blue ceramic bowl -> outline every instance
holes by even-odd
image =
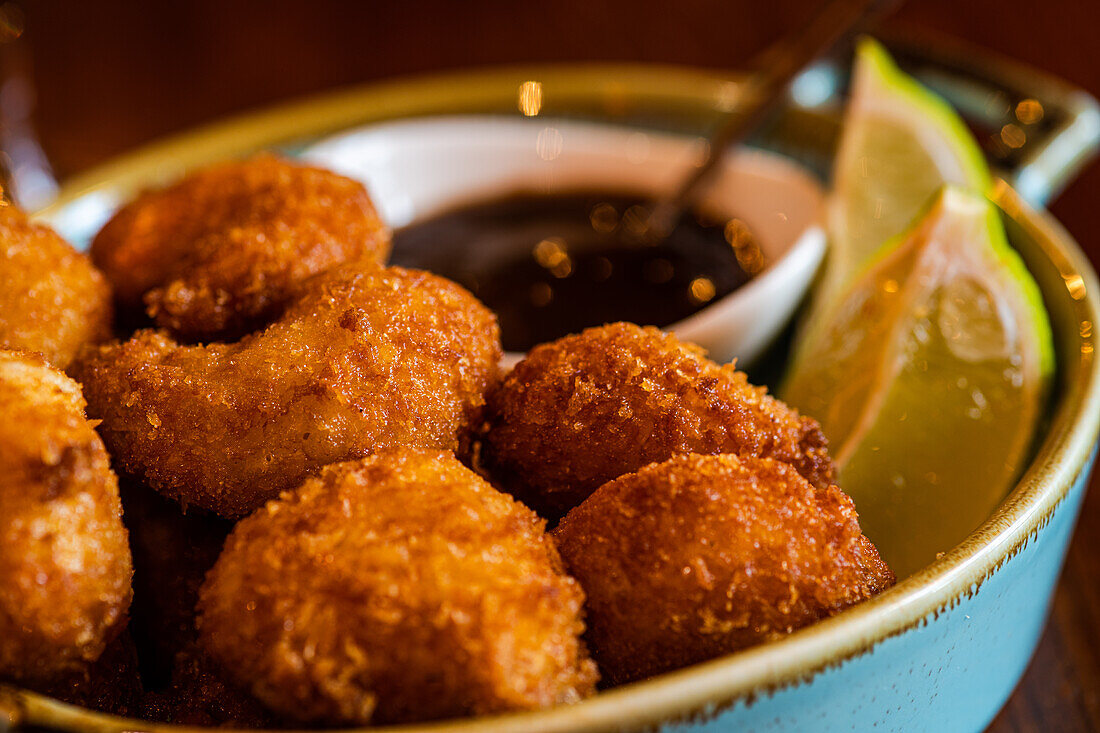
[[[1039,638],[1086,487],[1100,428],[1100,365],[1097,360],[1100,284],[1076,243],[1049,215],[1028,207],[1007,183],[996,194],[1011,240],[1038,281],[1053,323],[1058,364],[1057,381],[1045,436],[1028,471],[992,517],[962,543],[887,592],[855,608],[772,643],[604,693],[582,703],[536,713],[408,726],[399,730],[498,733],[506,731],[556,731],[572,733],[622,730],[717,731],[896,730],[977,731],[993,718],[1021,676]],[[491,71],[382,85],[313,100],[208,128],[135,153],[72,182],[46,215],[55,221],[94,221],[140,187],[168,179],[193,165],[273,147],[293,152],[324,136],[370,122],[424,115],[498,112],[516,115],[516,93],[525,80],[540,80],[546,112],[682,132],[703,131],[737,82],[693,70],[646,67],[589,66]],[[0,725],[108,731],[180,729],[91,713],[22,690],[0,687]],[[812,165],[828,160],[837,123],[827,105],[820,109],[792,109],[763,142]],[[1033,189],[1045,194],[1067,168],[1067,158],[1052,171],[1049,154],[1038,150],[1030,175],[1046,175],[1050,185]],[[1076,141],[1078,152],[1095,142],[1095,130]]]

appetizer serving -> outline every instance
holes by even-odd
[[[616,322],[537,347],[501,381],[497,365],[503,354],[495,316],[459,285],[426,272],[383,265],[375,245],[382,226],[348,225],[331,238],[348,244],[312,274],[296,275],[302,246],[341,218],[312,200],[329,196],[288,182],[347,179],[265,156],[195,173],[163,192],[146,192],[107,223],[90,251],[115,289],[118,311],[136,320],[140,302],[159,325],[101,345],[89,339],[70,367],[136,505],[135,548],[155,556],[161,551],[146,539],[150,490],[176,501],[180,510],[240,519],[196,593],[188,567],[158,569],[179,576],[195,635],[183,634],[167,673],[133,681],[146,689],[137,714],[172,722],[344,724],[399,722],[542,708],[591,696],[600,675],[587,646],[604,667],[607,685],[642,678],[782,635],[879,592],[895,580],[859,527],[851,501],[832,483],[834,470],[818,425],[747,382],[744,374],[651,327]],[[12,653],[8,677],[48,686],[81,667],[30,635],[26,622],[9,635],[42,657]],[[170,630],[181,609],[138,598],[139,658],[166,648],[147,629]],[[128,551],[123,553],[122,597],[79,660],[90,664],[120,632],[130,591]],[[222,542],[184,514],[167,520],[187,543]],[[684,609],[646,608],[641,600],[679,582]],[[623,564],[638,551],[668,558],[632,579]],[[49,557],[60,552],[34,536],[21,539],[26,550]],[[585,638],[585,584],[592,589],[591,632]],[[234,341],[241,327],[267,315],[265,324]],[[347,186],[366,212],[374,211],[359,187]],[[542,513],[542,517],[488,483],[487,478]],[[196,334],[218,334],[214,342],[186,345]],[[113,509],[117,535],[124,538],[115,491]],[[188,226],[164,221],[178,207]],[[160,594],[155,580],[143,579],[145,593]],[[50,432],[26,435],[46,446]],[[639,519],[615,525],[618,511]],[[702,541],[715,555],[695,555]],[[545,529],[567,515],[553,536]],[[33,605],[16,609],[39,619]]]
[[[859,53],[856,97],[837,164],[850,172],[830,198],[832,237],[846,238],[800,324],[780,399],[697,346],[649,324],[615,320],[585,328],[533,328],[527,355],[507,369],[496,315],[472,291],[434,272],[389,264],[391,232],[362,185],[337,173],[266,153],[200,168],[121,207],[96,236],[88,258],[7,205],[12,246],[0,269],[13,282],[43,281],[43,262],[66,265],[47,281],[61,294],[25,316],[14,306],[0,317],[0,401],[12,416],[0,458],[14,468],[0,484],[0,576],[13,579],[0,592],[0,679],[103,712],[160,723],[244,727],[385,725],[583,707],[630,691],[613,689],[737,653],[751,656],[820,622],[830,629],[958,543],[1000,503],[1030,459],[1055,367],[1049,321],[1030,274],[1010,247],[986,191],[943,160],[958,142],[942,135],[899,135],[881,149],[908,151],[905,166],[922,166],[919,192],[851,174],[850,156],[868,156],[868,98],[902,89],[911,101],[926,93],[896,70],[879,47],[865,44]],[[856,219],[883,207],[903,225],[873,248]],[[539,237],[530,253],[549,278],[567,279],[561,260]],[[611,191],[602,223],[626,227],[628,206]],[[733,250],[753,239],[740,221],[717,229]],[[97,317],[84,315],[89,297],[65,300],[89,281],[98,283]],[[991,420],[1005,429],[993,461],[981,448]],[[531,306],[531,282],[517,278],[517,296]],[[954,124],[938,106],[929,125]],[[689,293],[698,277],[670,280]],[[961,454],[974,466],[953,472]],[[564,237],[554,252],[570,258]]]

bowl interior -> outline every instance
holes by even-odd
[[[878,641],[921,622],[996,568],[1043,526],[1044,519],[1060,503],[1090,454],[1100,422],[1100,368],[1096,362],[1098,302],[1096,276],[1070,237],[1049,216],[1029,210],[1006,186],[997,194],[1010,238],[1037,279],[1053,323],[1058,369],[1048,425],[1032,466],[991,519],[958,546],[889,591],[845,613],[770,644],[601,695],[585,703],[528,715],[419,726],[415,730],[611,730],[630,725],[655,725],[671,716],[689,715],[715,701],[748,697],[771,686],[805,679],[847,655],[861,654]],[[45,216],[67,234],[94,231],[108,212],[142,186],[164,181],[188,167],[269,147],[298,152],[322,138],[368,123],[429,115],[506,112],[517,118],[517,94],[529,80],[538,79],[542,89],[543,115],[632,125],[642,132],[674,131],[697,136],[714,118],[736,81],[683,69],[603,66],[586,68],[503,70],[377,86],[287,107],[193,133],[123,158],[72,183]],[[790,109],[769,131],[779,150],[798,152],[798,160],[827,160],[835,136],[836,118],[814,125],[821,117]],[[134,724],[72,710],[31,693],[21,693],[22,706],[36,722],[72,729],[126,730]],[[165,728],[144,723],[143,729]]]

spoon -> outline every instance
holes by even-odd
[[[666,239],[709,182],[724,153],[732,146],[745,140],[783,100],[783,94],[793,79],[810,63],[851,38],[875,19],[900,5],[900,0],[830,0],[805,25],[771,46],[758,56],[750,66],[754,70],[743,83],[737,104],[710,137],[703,162],[669,195],[663,196],[652,203],[649,215],[645,223],[643,239],[648,243],[658,243]]]

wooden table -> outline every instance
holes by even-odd
[[[220,0],[165,0],[161,2],[25,0],[26,21],[38,94],[37,121],[42,142],[60,174],[70,174],[150,139],[221,116],[301,94],[400,74],[508,62],[615,60],[678,63],[734,69],[816,5],[812,0],[549,0],[543,3],[438,0],[395,2],[224,2]],[[1051,624],[1021,685],[991,728],[995,731],[1100,731],[1100,480],[1094,477],[1053,608]],[[1044,68],[1100,95],[1100,5],[1094,0],[911,0],[887,25],[946,33]],[[1093,166],[1050,207],[1098,263],[1100,259],[1100,166]]]

